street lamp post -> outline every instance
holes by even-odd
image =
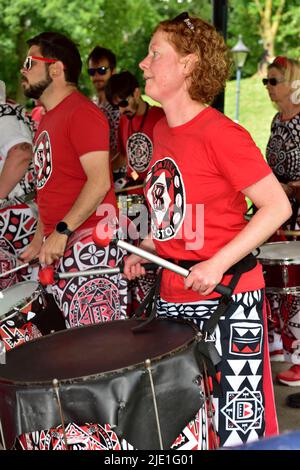
[[[245,63],[249,50],[245,45],[242,40],[242,35],[240,35],[237,44],[231,49],[233,56],[236,68],[236,103],[235,122],[239,123],[239,108],[240,88],[240,84],[242,72],[242,69]]]

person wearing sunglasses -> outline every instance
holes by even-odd
[[[160,296],[157,300],[155,314],[159,317],[190,320],[200,328],[212,347],[221,356],[214,363],[222,393],[218,393],[218,387],[203,375],[200,385],[204,391],[211,390],[206,396],[210,411],[207,416],[210,440],[199,422],[205,413],[205,408],[185,428],[176,442],[183,442],[186,449],[203,449],[238,445],[278,432],[267,348],[267,339],[263,272],[252,252],[274,233],[291,214],[290,202],[247,131],[211,106],[214,99],[225,87],[230,71],[229,51],[222,37],[211,24],[185,12],[172,20],[162,21],[155,29],[150,42],[147,55],[140,64],[146,82],[145,93],[153,99],[161,103],[166,115],[155,126],[153,137],[154,151],[146,179],[145,192],[151,214],[151,232],[140,246],[191,271],[187,278],[164,269],[157,285],[156,296],[160,285]],[[144,259],[136,255],[131,255],[126,259],[124,272],[129,280],[146,273],[143,267]],[[258,210],[249,223],[245,221],[246,196],[253,200]],[[214,290],[218,283],[230,286],[231,294],[221,296]]]
[[[105,114],[108,120],[110,128],[110,156],[114,169],[118,156],[118,129],[120,116],[118,108],[113,107],[107,100],[105,94],[105,86],[110,78],[116,71],[116,56],[111,50],[97,45],[93,49],[88,56],[87,63],[88,68],[87,71],[96,93],[96,97],[93,100]]]
[[[108,82],[105,91],[108,100],[121,114],[119,130],[119,150],[126,162],[127,173],[126,178],[126,182],[127,194],[133,194],[129,187],[134,186],[142,185],[147,174],[147,171],[151,160],[153,147],[152,140],[154,126],[164,115],[162,108],[157,106],[151,106],[142,98],[141,91],[137,78],[127,70],[120,73],[113,75]],[[134,189],[134,194],[143,194],[143,188]]]
[[[282,226],[282,230],[300,230],[300,202],[298,185],[300,181],[300,61],[283,56],[279,56],[268,66],[267,78],[263,79],[263,83],[266,87],[270,98],[278,110],[271,123],[271,132],[266,151],[266,158],[276,177],[289,198],[293,209],[292,217]],[[289,362],[292,366],[287,370],[279,373],[276,378],[281,383],[291,386],[300,386],[300,366],[294,352],[296,341],[300,339],[300,301],[299,296],[290,294],[285,295],[272,293],[268,295],[272,316],[272,320],[269,325],[269,335],[271,360],[280,360]],[[276,241],[273,236],[272,241]]]
[[[86,271],[93,267],[109,266],[121,263],[125,252],[111,246],[104,249],[98,249],[91,238],[95,227],[109,210],[116,215],[116,200],[113,188],[109,157],[109,127],[106,117],[93,102],[78,91],[77,87],[82,64],[79,52],[74,42],[63,34],[52,32],[44,32],[26,41],[29,47],[24,65],[21,70],[23,87],[26,96],[39,100],[46,110],[35,137],[34,160],[37,177],[37,201],[39,213],[39,219],[33,239],[20,256],[25,263],[37,257],[42,265],[53,265],[56,272]],[[126,315],[127,282],[122,275],[107,277],[100,276],[71,278],[66,282],[57,281],[51,288],[56,302],[65,320],[66,328],[72,328],[107,321],[124,319]],[[113,448],[113,443],[108,439],[112,434],[107,423],[105,436],[98,430],[100,425],[95,424],[88,427],[75,426],[82,436],[82,448],[94,448],[101,447]],[[44,448],[44,435],[51,432],[46,430],[19,436],[16,446],[21,449]],[[50,439],[47,444],[49,449],[53,448],[62,449],[63,443],[57,445]],[[74,442],[72,436],[73,423],[69,423],[70,442]],[[93,429],[90,439],[94,442],[88,441],[87,435]]]
[[[141,91],[137,78],[127,70],[112,76],[106,86],[105,91],[108,101],[120,111],[119,140],[120,164],[118,181],[115,178],[115,189],[117,194],[119,210],[123,210],[128,218],[133,222],[138,220],[138,229],[141,237],[131,241],[136,244],[147,234],[150,227],[148,214],[143,193],[144,183],[152,156],[153,150],[153,130],[156,124],[164,115],[162,108],[157,106],[151,106],[142,98]],[[143,300],[152,286],[156,276],[152,271],[148,271],[144,279],[136,280],[129,284],[129,290],[131,297],[128,308],[128,313],[132,313]],[[138,216],[143,214],[139,210],[135,211],[133,207],[139,207],[145,209],[145,216],[141,224]],[[116,167],[113,174],[117,174]]]
[[[103,262],[103,258],[82,257],[84,250],[94,250],[91,234],[93,228],[102,217],[95,214],[99,204],[109,204],[112,208],[117,206],[112,184],[109,156],[109,128],[106,118],[96,105],[78,91],[77,86],[82,64],[79,52],[75,44],[67,37],[58,33],[46,32],[28,40],[29,50],[22,71],[22,81],[25,95],[39,100],[46,110],[35,137],[35,147],[34,160],[37,173],[37,182],[39,218],[38,226],[34,239],[21,256],[25,263],[38,256],[41,263],[49,265],[54,264],[58,271],[74,268],[81,270],[86,269],[96,260],[97,264]],[[75,314],[73,301],[68,295],[68,286],[57,282],[52,288],[58,305],[63,311],[67,328],[78,326],[88,321],[79,307],[79,315]],[[121,304],[116,311],[110,309],[110,313],[107,318],[120,318],[125,315],[122,305],[125,290],[125,286],[120,294]],[[89,318],[89,322],[96,323],[101,320],[96,313]],[[77,289],[85,289],[74,280],[72,299]],[[64,256],[68,243],[68,267]],[[118,292],[118,277],[112,287]],[[94,283],[95,288],[100,281],[95,278]],[[80,244],[71,242],[75,240],[81,240]]]

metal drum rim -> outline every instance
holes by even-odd
[[[113,375],[116,375],[126,371],[137,369],[143,367],[146,371],[145,364],[146,358],[145,361],[132,364],[117,369],[113,369],[105,372],[100,372],[92,374],[73,377],[67,377],[62,379],[58,379],[59,384],[65,385],[83,382],[89,380],[94,380],[100,377],[107,378]],[[170,357],[179,352],[185,351],[192,344],[199,341],[199,331],[193,322],[171,319],[163,319],[156,319],[159,321],[169,321],[178,323],[182,323],[191,327],[191,337],[183,343],[175,348],[163,354],[151,358],[151,364],[155,364],[164,359]],[[0,367],[0,383],[6,384],[10,386],[20,386],[24,387],[41,386],[48,386],[52,387],[52,382],[56,377],[49,378],[48,380],[23,381],[18,381],[6,378],[1,376],[1,365]],[[84,325],[76,328],[85,328],[96,327],[100,325],[106,325],[104,324],[95,324],[91,325]],[[72,329],[68,330],[58,331],[52,334],[52,336],[57,335],[65,334]],[[29,342],[32,343],[38,341],[42,341],[44,337],[38,337]],[[114,324],[132,320],[131,319],[127,319],[125,320],[117,320],[113,321]],[[27,345],[26,343],[19,345],[18,350]]]
[[[259,252],[259,254],[255,257],[259,260],[261,264],[268,265],[299,265],[300,263],[300,255],[299,253],[299,258],[292,258],[288,257],[272,258],[273,259],[261,257]],[[289,245],[292,243],[296,243],[300,245],[300,240],[294,240],[292,241],[282,241],[266,243],[259,248],[261,248],[267,245],[269,246],[272,245],[284,245],[288,244]]]

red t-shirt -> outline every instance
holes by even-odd
[[[146,113],[143,115],[135,115],[133,119],[129,119],[124,115],[121,116],[120,121],[119,134],[120,146],[120,150],[122,154],[126,155],[127,161],[127,175],[128,185],[133,186],[142,183],[146,176],[152,158],[153,150],[153,129],[156,124],[164,115],[164,111],[159,107],[154,106],[152,107],[148,107]],[[133,190],[133,194],[143,194],[143,188],[139,190]]]
[[[109,127],[106,118],[97,106],[79,92],[75,91],[68,96],[53,109],[47,112],[43,117],[37,132],[35,141],[34,160],[37,173],[37,201],[41,220],[44,226],[45,235],[49,235],[54,229],[58,221],[62,220],[74,204],[87,179],[86,175],[80,162],[80,158],[89,152],[109,150]],[[94,227],[100,219],[94,212],[79,228]],[[106,195],[103,203],[111,204],[116,208],[116,200],[112,186]]]
[[[241,191],[270,174],[271,170],[246,130],[211,107],[207,108],[190,121],[180,126],[169,128],[166,119],[162,119],[154,129],[154,154],[146,181],[145,193],[152,212],[152,220],[151,227],[157,253],[164,258],[171,258],[179,260],[205,260],[210,258],[239,233],[246,225],[244,214],[247,208],[244,196]],[[164,269],[161,290],[161,297],[167,301],[180,302],[192,302],[205,298],[190,290],[185,290],[183,277]],[[264,284],[261,265],[243,275],[234,292],[242,292],[262,288]],[[222,281],[226,285],[232,276],[225,276]],[[204,299],[217,296],[215,292]]]

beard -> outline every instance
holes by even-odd
[[[48,87],[52,82],[53,81],[49,74],[47,74],[47,78],[35,84],[31,85],[28,86],[28,88],[24,88],[24,95],[29,98],[35,99],[39,99],[42,94]],[[24,79],[25,83],[28,83],[27,79]]]

